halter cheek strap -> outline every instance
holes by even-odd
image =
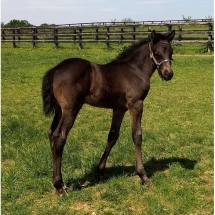
[[[160,62],[158,62],[154,56],[153,51],[152,53],[151,43],[149,43],[150,56],[151,60],[152,58],[157,67],[158,70],[159,68],[163,63],[167,62],[171,62],[171,60],[166,59]]]

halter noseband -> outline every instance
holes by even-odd
[[[163,63],[167,62],[171,62],[171,60],[166,59],[160,62],[158,62],[154,56],[153,51],[152,53],[151,42],[149,42],[150,57],[152,60],[153,58],[153,60],[156,65],[158,70],[159,70],[159,68]]]

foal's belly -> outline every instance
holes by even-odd
[[[119,96],[107,97],[98,97],[90,95],[85,97],[85,103],[90,105],[92,106],[104,108],[108,108],[112,109],[119,108],[125,108],[125,104],[124,99]]]

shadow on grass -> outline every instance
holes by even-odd
[[[145,162],[145,167],[147,174],[147,175],[150,179],[156,172],[161,172],[166,170],[170,168],[174,163],[178,163],[180,164],[182,168],[193,170],[197,162],[196,160],[192,160],[185,158],[179,158],[175,157],[169,158],[157,159],[153,157],[146,163]]]
[[[180,164],[182,168],[193,170],[197,162],[196,160],[192,160],[185,158],[177,158],[177,157],[158,159],[152,157],[148,162],[144,163],[144,166],[147,173],[147,175],[150,179],[156,172],[162,172],[170,168],[172,164],[178,163]],[[88,187],[94,186],[98,184],[97,177],[97,166],[93,166],[90,171],[86,173],[83,177],[75,179],[69,178],[66,183],[69,189],[78,190]],[[137,174],[135,172],[135,167],[136,166],[133,165],[129,166],[119,166],[107,167],[105,170],[105,179],[106,181],[114,177],[119,177],[121,176],[130,177]]]

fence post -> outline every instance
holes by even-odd
[[[211,52],[213,50],[212,43],[212,38],[213,40],[212,36],[213,26],[210,22],[209,24],[209,28],[208,37],[208,41],[207,46],[208,52]]]
[[[82,49],[83,49],[82,40],[82,28],[79,28],[79,48]]]
[[[76,44],[76,29],[74,29],[73,32],[75,35],[73,36],[74,44]]]
[[[99,31],[97,27],[96,30],[96,39],[98,43],[99,38],[98,33]]]
[[[36,28],[32,30],[33,32],[33,48],[37,47],[36,46],[37,40],[38,39],[37,36],[37,29]]]
[[[3,43],[5,39],[5,36],[4,38],[5,33],[3,29],[1,34],[2,38]]]
[[[20,38],[21,32],[19,28],[17,31],[18,36],[19,34],[18,38],[19,42],[21,40],[21,36]]]
[[[135,43],[136,37],[136,27],[134,25],[133,30],[133,40]]]
[[[110,39],[109,32],[110,34],[110,29],[111,28],[107,27],[107,31],[106,42],[106,47],[109,48],[110,48],[110,44],[109,39]]]
[[[182,39],[182,26],[179,26],[179,30],[178,41],[181,41]]]
[[[151,41],[151,34],[148,34],[148,40]],[[151,26],[148,26],[148,32],[151,32]]]
[[[58,39],[58,29],[55,29],[54,27],[54,43],[56,48],[60,47],[59,46]]]
[[[17,47],[15,41],[15,33],[16,35],[15,30],[12,30],[13,34],[13,47],[16,48]]]
[[[123,36],[124,32],[124,28],[121,28],[121,41],[120,41],[122,45],[123,43],[124,37]]]
[[[168,31],[172,31],[172,25],[168,24],[167,27],[168,27]]]

